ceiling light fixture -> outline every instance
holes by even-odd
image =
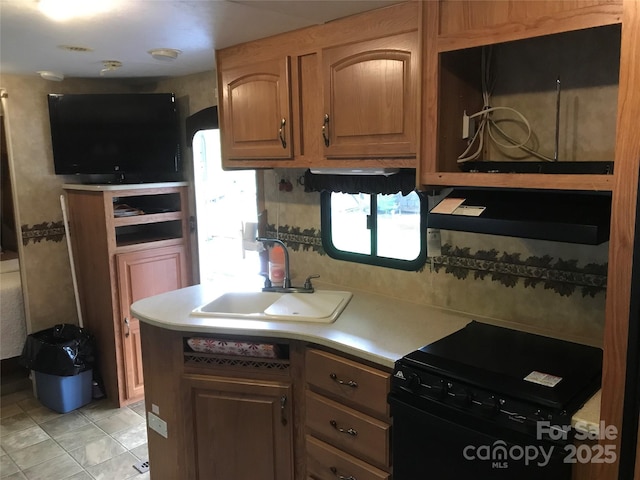
[[[53,81],[61,81],[65,79],[64,74],[58,72],[48,71],[38,71],[37,73],[39,74],[41,78],[46,80]]]
[[[168,48],[158,48],[147,51],[155,60],[170,61],[175,60],[181,52],[180,50]]]
[[[48,17],[55,21],[65,21],[74,18],[91,16],[97,14],[106,12],[114,8],[115,0],[95,0],[91,1],[81,0],[38,0],[38,8]]]
[[[122,67],[122,62],[115,60],[103,60],[102,63],[103,63],[103,67],[100,72],[101,77],[102,76],[107,72],[115,71],[121,67]]]

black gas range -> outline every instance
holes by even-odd
[[[464,478],[485,479],[531,479],[562,480],[570,478],[571,465],[566,462],[567,446],[572,442],[571,417],[599,388],[602,368],[602,349],[472,321],[463,329],[409,354],[396,362],[389,397],[393,419],[394,480],[443,480]],[[429,464],[428,475],[423,468]]]

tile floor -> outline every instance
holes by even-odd
[[[2,480],[124,480],[128,479],[145,480],[150,478],[149,473],[139,474],[132,464],[148,459],[144,401],[122,408],[116,408],[108,399],[96,400],[81,408],[65,414],[59,414],[41,405],[28,389],[0,396],[0,476]]]

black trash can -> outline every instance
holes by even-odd
[[[95,339],[84,329],[72,324],[59,324],[47,329],[28,335],[20,359],[20,364],[34,371],[36,384],[37,396],[41,403],[51,409],[60,413],[66,413],[89,403],[92,398],[93,367],[95,356]]]

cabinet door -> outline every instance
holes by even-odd
[[[118,279],[118,288],[121,316],[119,320],[122,324],[115,331],[121,331],[121,336],[124,365],[125,387],[125,395],[127,399],[141,397],[144,392],[139,320],[131,316],[130,305],[134,302],[143,298],[174,290],[188,286],[188,273],[184,246],[179,245],[131,252],[116,255]]]
[[[352,157],[412,157],[416,155],[417,120],[418,48],[418,38],[417,31],[323,50],[323,62],[325,113],[323,134],[325,138],[324,155],[329,158]]]
[[[290,64],[289,56],[280,59],[262,62],[221,72],[220,85],[222,89],[222,122],[221,126],[223,161],[247,159],[288,159],[292,157],[291,125],[290,82],[289,78]]]
[[[290,383],[194,375],[186,375],[185,379],[187,427],[187,442],[192,441],[193,445],[187,445],[187,450],[193,454],[196,472],[195,478],[200,480],[219,479],[250,480],[293,480],[292,389]]]

